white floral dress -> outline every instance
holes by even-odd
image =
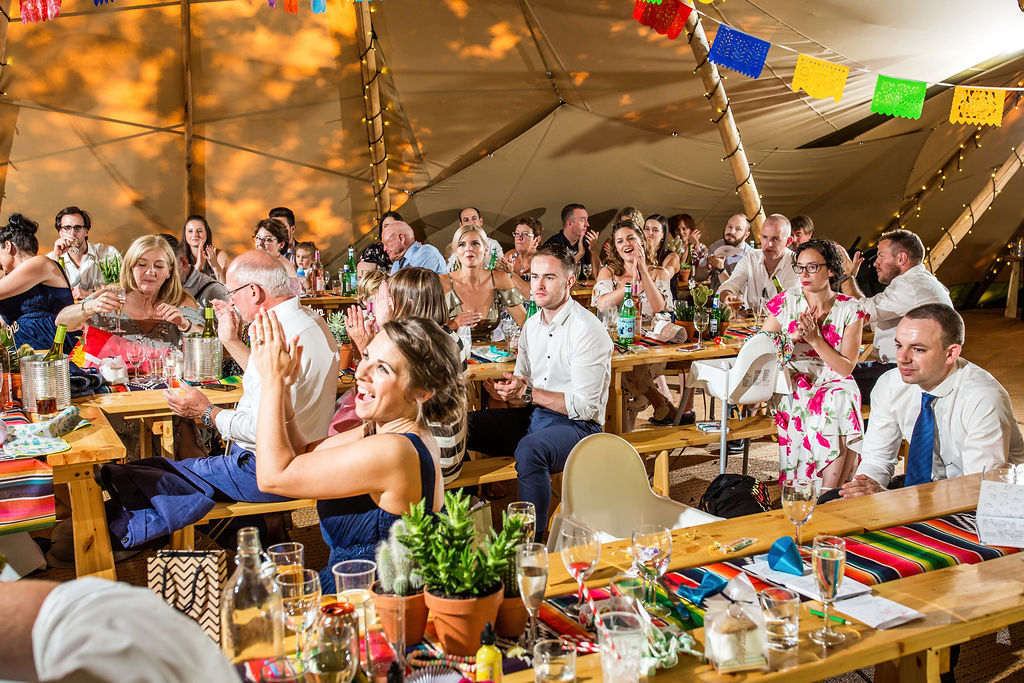
[[[788,479],[820,477],[821,471],[840,456],[840,437],[845,437],[847,448],[859,454],[863,435],[860,391],[851,376],[842,377],[825,363],[808,343],[796,339],[790,364],[794,389],[792,395],[781,397],[775,418],[778,429],[780,452],[780,483]],[[858,299],[838,294],[831,310],[822,323],[821,335],[835,350],[840,350],[845,329],[858,320],[867,320],[868,316]],[[783,333],[796,332],[798,315],[809,307],[801,289],[796,288],[781,293],[767,303],[767,308],[780,324]]]

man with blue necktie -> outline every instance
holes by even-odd
[[[862,459],[854,479],[842,486],[838,494],[845,498],[981,472],[985,466],[1003,462],[1024,463],[1024,443],[1006,390],[986,371],[960,357],[964,336],[964,321],[953,308],[944,304],[933,303],[919,306],[906,313],[896,329],[895,340],[897,366],[880,377],[871,394],[872,411],[863,444]],[[899,449],[904,438],[910,443],[905,477],[893,477]]]

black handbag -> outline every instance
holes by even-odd
[[[699,506],[701,510],[719,517],[731,518],[764,512],[772,509],[771,502],[766,486],[749,475],[729,474],[720,474],[711,483],[700,499]]]

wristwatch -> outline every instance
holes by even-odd
[[[212,419],[212,413],[214,408],[215,407],[211,404],[206,407],[201,416],[201,420],[204,425],[211,428],[214,427],[214,423]]]
[[[531,383],[527,383],[526,388],[520,399],[527,405],[532,404],[533,400],[533,387]]]

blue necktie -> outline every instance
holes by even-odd
[[[923,392],[921,410],[913,430],[909,449],[905,480],[905,487],[930,482],[932,478],[932,470],[934,455],[935,429],[935,417],[932,405],[937,397]]]

